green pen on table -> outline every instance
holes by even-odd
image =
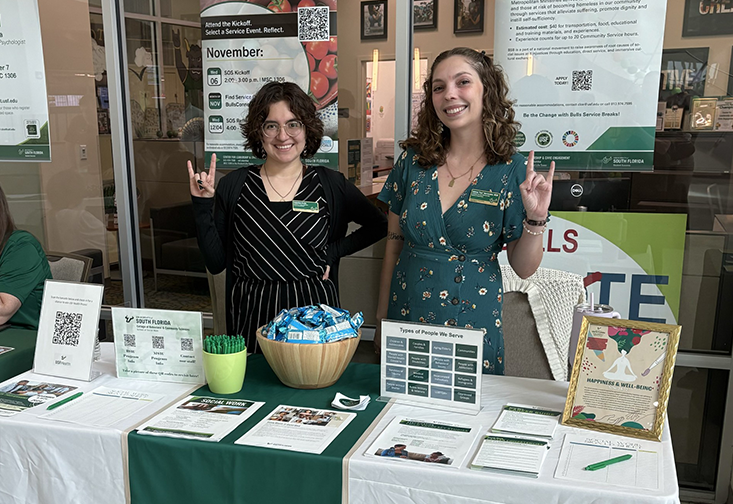
[[[592,464],[588,465],[584,469],[588,471],[593,471],[601,469],[606,467],[609,465],[621,462],[628,460],[632,458],[632,454],[628,454],[610,459]]]
[[[83,394],[83,392],[79,392],[71,396],[48,406],[47,409],[50,410],[54,409],[75,399],[79,397]]]

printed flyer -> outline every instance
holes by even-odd
[[[639,429],[652,430],[656,419],[659,403],[660,387],[670,335],[663,332],[590,324],[585,346],[573,405],[572,418]]]
[[[496,3],[495,30],[495,58],[506,74],[517,120],[522,124],[516,142],[521,152],[535,151],[535,166],[548,167],[553,160],[564,169],[607,171],[639,171],[652,170],[657,104],[666,9],[666,3],[643,0],[588,1],[576,4],[553,0],[511,0]]]
[[[112,307],[112,316],[115,338],[116,362],[117,376],[155,381],[163,381],[183,383],[204,383],[202,332],[202,316],[200,312],[189,312],[172,310],[131,309]]]
[[[26,409],[51,401],[68,392],[76,389],[76,387],[62,384],[46,382],[40,382],[36,380],[20,379],[13,379],[0,386],[0,417],[5,416],[11,416]]]
[[[0,161],[50,161],[51,157],[48,122],[48,113],[46,81],[40,23],[37,0],[0,0]]]
[[[336,1],[309,2],[312,6],[292,9],[288,2],[253,1],[205,2],[201,12],[203,64],[204,71],[205,165],[209,166],[211,154],[216,154],[218,169],[229,169],[262,162],[245,149],[240,125],[247,116],[249,103],[256,92],[265,84],[272,81],[296,83],[309,95],[316,105],[317,115],[324,124],[324,134],[320,150],[308,163],[338,168],[337,72]]]
[[[479,431],[479,427],[460,424],[398,417],[392,420],[367,450],[364,455],[369,456],[383,457],[388,460],[405,460],[438,464],[453,467],[460,467]]]

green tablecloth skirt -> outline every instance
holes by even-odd
[[[11,327],[0,332],[0,346],[12,347],[15,350],[0,354],[0,382],[29,370],[32,368],[37,334],[36,330],[16,328]]]
[[[335,386],[317,390],[301,390],[289,388],[281,384],[262,355],[251,355],[248,360],[244,388],[237,394],[222,397],[237,398],[267,402],[258,411],[219,443],[141,435],[134,431],[128,437],[130,490],[132,504],[225,504],[295,502],[340,503],[342,490],[342,460],[386,404],[375,400],[379,392],[379,365],[351,363]],[[337,391],[351,397],[369,394],[373,400],[320,455],[232,444],[280,404],[333,410],[330,404]],[[205,385],[196,394],[213,395]]]

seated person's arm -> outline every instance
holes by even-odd
[[[3,324],[9,321],[12,316],[16,313],[21,306],[21,301],[16,297],[10,294],[6,293],[0,292],[0,324]]]

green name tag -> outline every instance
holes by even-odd
[[[299,212],[318,213],[319,211],[319,206],[318,202],[305,201],[293,200],[292,203],[292,207],[293,211]]]
[[[491,191],[487,191],[478,189],[472,189],[469,198],[469,202],[479,203],[482,204],[496,206],[499,204],[500,197],[500,193],[496,193]]]

